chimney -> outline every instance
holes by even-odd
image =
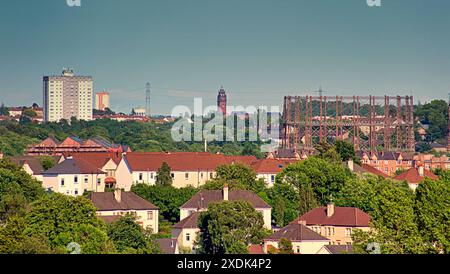
[[[419,165],[418,171],[420,176],[423,177],[424,177],[424,168],[422,164],[420,167]]]
[[[119,203],[121,203],[121,190],[120,188],[116,188],[114,191],[114,196],[115,200]]]
[[[229,189],[228,184],[225,184],[223,190],[223,197],[224,201],[228,201],[229,199]]]
[[[348,163],[348,167],[353,173],[354,169],[354,164],[353,160],[349,160]]]
[[[305,226],[306,226],[306,220],[300,220],[299,219],[298,224]]]
[[[335,207],[333,203],[328,203],[327,206],[327,217],[332,217],[334,215]]]

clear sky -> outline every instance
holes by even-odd
[[[73,68],[77,74],[94,76],[95,91],[110,90],[112,109],[129,112],[132,107],[144,104],[144,88],[147,81],[152,83],[152,113],[170,113],[174,105],[192,105],[192,96],[202,96],[206,104],[214,104],[218,90],[222,84],[227,91],[230,105],[281,105],[283,95],[302,95],[322,87],[331,94],[356,95],[412,94],[422,102],[435,98],[446,98],[450,88],[450,0],[383,0],[380,8],[369,8],[365,0],[81,0],[82,6],[78,8],[67,7],[66,0],[0,0],[0,101],[8,105],[31,105],[34,101],[42,105],[42,76],[60,74],[63,67]]]

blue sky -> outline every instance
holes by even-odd
[[[369,8],[364,0],[84,0],[79,8],[68,7],[65,0],[0,0],[0,101],[10,105],[30,105],[33,101],[42,104],[42,75],[60,74],[63,67],[72,67],[77,74],[94,76],[95,91],[106,90],[111,92],[112,109],[129,112],[132,107],[144,104],[144,88],[147,81],[152,83],[152,112],[168,114],[175,105],[192,105],[194,96],[203,97],[206,105],[214,104],[218,90],[222,84],[227,91],[230,105],[281,105],[283,95],[303,95],[322,87],[332,95],[357,95],[412,94],[421,102],[434,98],[447,98],[450,86],[450,0],[383,0],[380,8]]]

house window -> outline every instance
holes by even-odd
[[[213,178],[213,173],[210,173],[210,178]]]
[[[153,220],[153,211],[148,211],[147,214],[147,219],[149,220]]]
[[[78,189],[75,189],[74,191],[74,195],[78,195]]]
[[[350,228],[346,228],[345,235],[346,236],[351,236],[352,234],[352,229]]]
[[[78,176],[75,175],[74,178],[74,183],[77,184],[78,182]]]
[[[174,173],[171,173],[171,176],[173,180],[174,178]]]
[[[200,176],[202,180],[203,178],[203,173],[200,173]]]
[[[84,183],[87,184],[88,182],[88,178],[87,174],[84,178]]]
[[[63,177],[61,180],[61,186],[64,186],[65,185],[65,181]]]
[[[385,171],[385,173],[388,173],[388,168],[386,166]]]
[[[296,248],[296,253],[299,254],[300,254],[300,248],[298,245]]]
[[[188,180],[189,178],[189,173],[185,173],[185,180]]]
[[[275,175],[271,175],[271,181],[272,183],[275,182]]]
[[[154,179],[154,173],[151,173],[150,177],[151,175],[151,179]]]
[[[142,181],[143,179],[143,174],[141,173],[139,173],[139,181]]]
[[[97,185],[101,185],[101,179],[99,178],[97,178]]]
[[[186,241],[189,242],[190,242],[191,238],[190,233],[187,233],[186,236]]]

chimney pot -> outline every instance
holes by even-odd
[[[228,201],[229,199],[229,189],[228,184],[225,184],[223,190],[223,197],[224,201]]]
[[[423,177],[424,177],[424,167],[423,166],[419,166],[419,167],[418,171],[420,176]]]
[[[119,203],[121,203],[121,190],[120,188],[116,188],[114,191],[114,196],[115,200]]]
[[[354,171],[354,161],[353,160],[349,160],[348,163],[348,168],[352,171]]]
[[[332,217],[334,215],[335,207],[333,203],[329,203],[328,205],[327,203],[327,217]]]

